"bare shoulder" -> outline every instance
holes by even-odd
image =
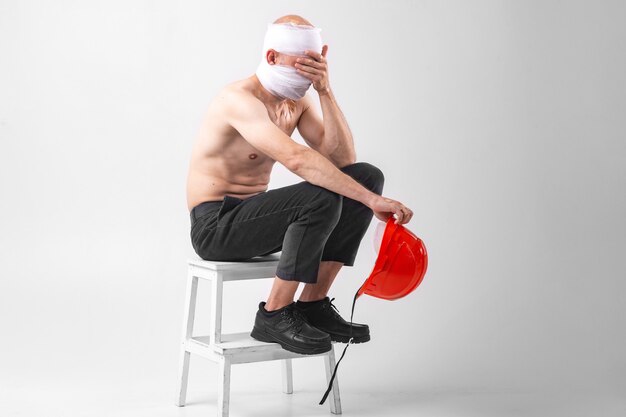
[[[240,84],[229,84],[220,90],[213,100],[213,105],[220,109],[221,115],[227,120],[231,120],[235,119],[242,120],[254,121],[258,122],[262,120],[270,122],[265,105],[257,98],[251,90]]]
[[[236,105],[243,102],[250,105],[255,103],[262,104],[254,95],[251,89],[242,81],[238,81],[226,85],[219,90],[213,100],[215,104],[228,107]]]

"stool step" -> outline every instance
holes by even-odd
[[[233,363],[254,362],[264,360],[283,359],[319,356],[327,355],[327,353],[323,353],[311,355],[305,355],[285,350],[279,343],[270,343],[256,340],[250,336],[250,332],[243,332],[239,333],[222,334],[222,343],[211,344],[211,336],[195,336],[190,339],[188,343],[204,349],[208,349],[218,354],[232,357]]]
[[[245,351],[274,350],[283,348],[277,343],[269,343],[257,340],[251,337],[249,332],[242,332],[238,333],[222,334],[221,336],[222,342],[211,346],[211,336],[196,336],[191,339],[207,347],[212,347],[217,352],[223,354],[233,354]]]

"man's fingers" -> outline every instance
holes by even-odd
[[[410,220],[412,214],[410,210],[408,209],[409,208],[403,207],[403,211],[405,214],[405,219],[404,223],[408,223]]]
[[[316,61],[308,58],[298,58],[296,61],[296,65],[299,64],[306,65],[304,66],[309,66],[320,69],[325,69],[325,64]]]
[[[404,214],[401,207],[399,207],[396,211],[397,218],[395,223],[398,224],[399,224],[403,221],[404,217]]]
[[[318,69],[308,66],[296,63],[295,65],[296,69],[298,69],[311,73],[316,74],[320,74],[323,72]]]
[[[386,207],[388,207],[388,211],[392,213],[391,216],[396,218],[394,223],[399,224],[408,223],[411,219],[413,215],[413,211],[408,208],[401,203],[395,200],[384,197],[383,198],[386,202],[390,204]],[[387,211],[385,209],[381,207],[382,211]]]
[[[324,62],[325,58],[323,55],[314,51],[309,50],[305,50],[305,53],[310,56],[314,58],[316,60],[322,62]]]
[[[299,68],[297,68],[296,71],[301,74],[305,77],[310,79],[313,80],[314,74],[310,73]]]
[[[409,222],[411,220],[413,213],[411,210],[404,206],[402,206],[398,209],[400,214],[396,223],[396,224],[401,223],[405,224]]]

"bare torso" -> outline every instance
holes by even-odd
[[[193,145],[187,179],[187,200],[188,210],[203,202],[221,200],[227,195],[245,199],[267,190],[272,169],[276,161],[252,146],[225,119],[225,108],[220,106],[219,95],[211,102],[203,119],[200,129]],[[255,97],[265,104],[270,120],[289,136],[294,132],[303,109],[302,100],[288,100],[281,102],[278,107],[273,107],[262,100],[253,77],[229,84],[225,89],[237,89]]]

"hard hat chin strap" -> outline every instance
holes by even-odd
[[[355,294],[353,300],[351,311],[350,324],[350,335],[349,340],[345,347],[343,352],[336,364],[331,378],[327,389],[322,398],[319,404],[322,405],[325,401],[332,388],[332,386],[339,364],[343,358],[349,345],[353,343],[352,330],[352,326],[354,309],[356,300],[359,296],[359,292],[365,283],[363,283],[359,288]]]

